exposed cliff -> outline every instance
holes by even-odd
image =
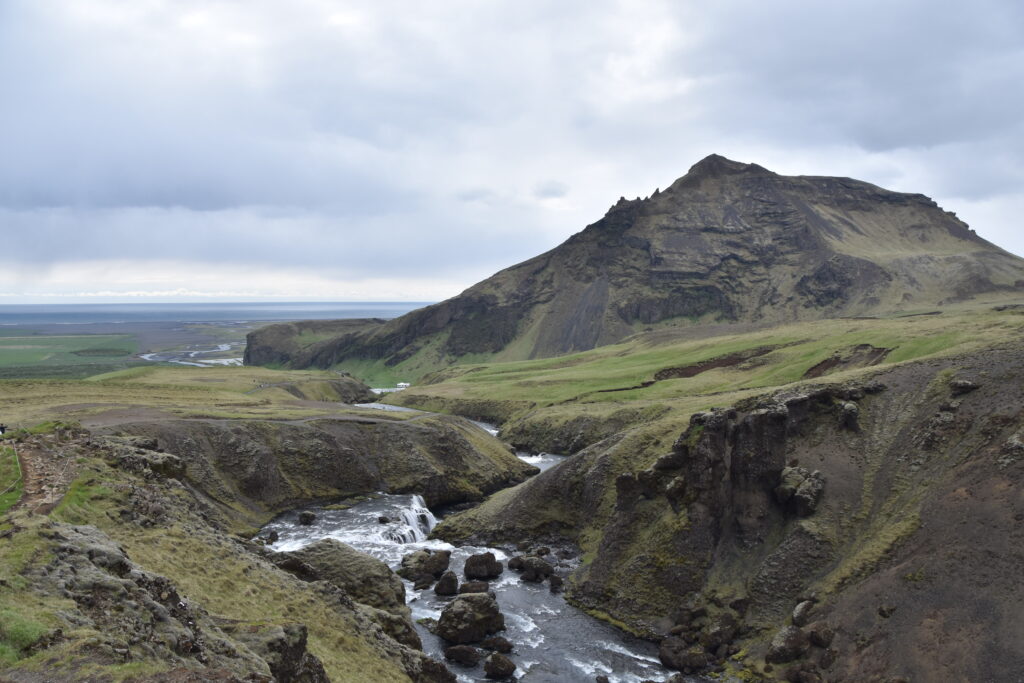
[[[498,273],[453,298],[382,324],[377,321],[350,321],[333,336],[316,334],[309,323],[269,326],[251,333],[245,362],[319,368],[370,361],[406,368],[416,376],[470,354],[493,354],[504,360],[551,356],[612,343],[652,325],[668,323],[808,320],[935,307],[981,295],[1024,290],[1024,261],[988,243],[925,196],[892,192],[849,178],[780,176],[754,164],[742,164],[714,155],[699,162],[669,188],[646,199],[620,200],[603,218],[548,252]]]
[[[521,481],[537,470],[517,458],[504,445],[461,417],[428,416],[404,421],[365,419],[322,419],[300,422],[217,420],[173,420],[127,423],[107,428],[105,432],[144,437],[149,445],[181,458],[187,480],[205,495],[249,517],[255,525],[266,520],[268,515],[312,501],[383,491],[396,493],[411,492],[421,494],[430,506],[480,500],[486,494]]]
[[[670,451],[658,446],[663,436],[641,428],[615,434],[517,488],[500,492],[478,508],[446,519],[436,533],[449,540],[484,539],[503,543],[538,537],[580,544],[585,562],[570,583],[569,596],[581,606],[662,640],[662,660],[677,668],[698,670],[719,660],[768,677],[791,677],[803,669],[807,680],[882,680],[899,675],[911,680],[1011,680],[1024,666],[1023,619],[1017,606],[1024,592],[1016,578],[1024,514],[1024,349],[1016,345],[979,354],[901,365],[860,381],[776,391],[727,408],[696,414]]]

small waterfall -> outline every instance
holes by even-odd
[[[399,543],[410,543],[424,541],[438,521],[427,507],[423,498],[418,495],[413,495],[409,505],[399,510],[400,524],[383,532],[383,538]]]

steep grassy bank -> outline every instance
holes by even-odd
[[[842,382],[802,384],[744,399],[734,394],[714,396],[719,410],[692,415],[684,408],[604,439],[521,486],[500,492],[478,508],[447,519],[435,532],[443,538],[516,542],[524,537],[573,542],[583,550],[584,564],[570,583],[569,598],[596,614],[663,640],[662,654],[678,668],[696,668],[739,651],[726,665],[768,679],[801,668],[830,680],[872,680],[901,675],[911,680],[1010,680],[1024,665],[1024,652],[1017,637],[1024,623],[1012,605],[1024,597],[1014,575],[1024,504],[1024,347],[1010,341],[979,354],[943,354],[931,359],[847,374]],[[801,627],[795,650],[787,654],[769,642],[790,625]],[[818,634],[822,648],[806,644]]]
[[[440,667],[389,637],[374,619],[372,612],[329,584],[303,582],[266,561],[257,548],[226,533],[238,523],[190,485],[167,475],[168,455],[140,448],[130,441],[95,439],[80,434],[57,439],[33,437],[23,445],[56,460],[70,460],[79,472],[58,506],[50,512],[22,507],[4,517],[0,526],[0,637],[0,670],[5,680],[194,680],[264,680],[345,681],[447,681]]]

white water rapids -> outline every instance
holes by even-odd
[[[517,573],[507,569],[491,584],[505,618],[506,630],[500,633],[515,645],[510,657],[517,666],[516,677],[525,683],[592,683],[601,673],[618,683],[638,683],[645,680],[663,681],[674,674],[660,665],[654,644],[636,639],[566,603],[562,595],[550,593],[547,584],[521,583]],[[427,538],[436,520],[419,495],[379,495],[343,511],[308,508],[317,514],[312,526],[298,525],[298,511],[287,512],[266,526],[261,536],[274,529],[280,538],[271,548],[278,551],[295,550],[322,538],[333,538],[386,562],[391,568],[398,568],[402,556],[420,548],[452,550],[451,569],[464,581],[463,566],[467,556],[489,550],[505,564],[510,556],[499,549],[452,545]],[[439,618],[442,607],[453,598],[435,596],[432,587],[418,592],[405,580],[407,600],[415,620],[426,617]],[[443,662],[444,641],[417,624],[426,652]],[[486,680],[482,666],[467,668],[449,662],[449,668],[465,683]],[[379,517],[388,517],[388,523],[380,523]]]

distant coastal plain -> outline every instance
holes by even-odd
[[[302,319],[393,318],[427,304],[423,302],[235,302],[231,303],[79,304],[0,305],[0,379],[78,379],[157,362],[186,363],[197,357],[212,363],[241,357],[247,333],[268,323]]]

